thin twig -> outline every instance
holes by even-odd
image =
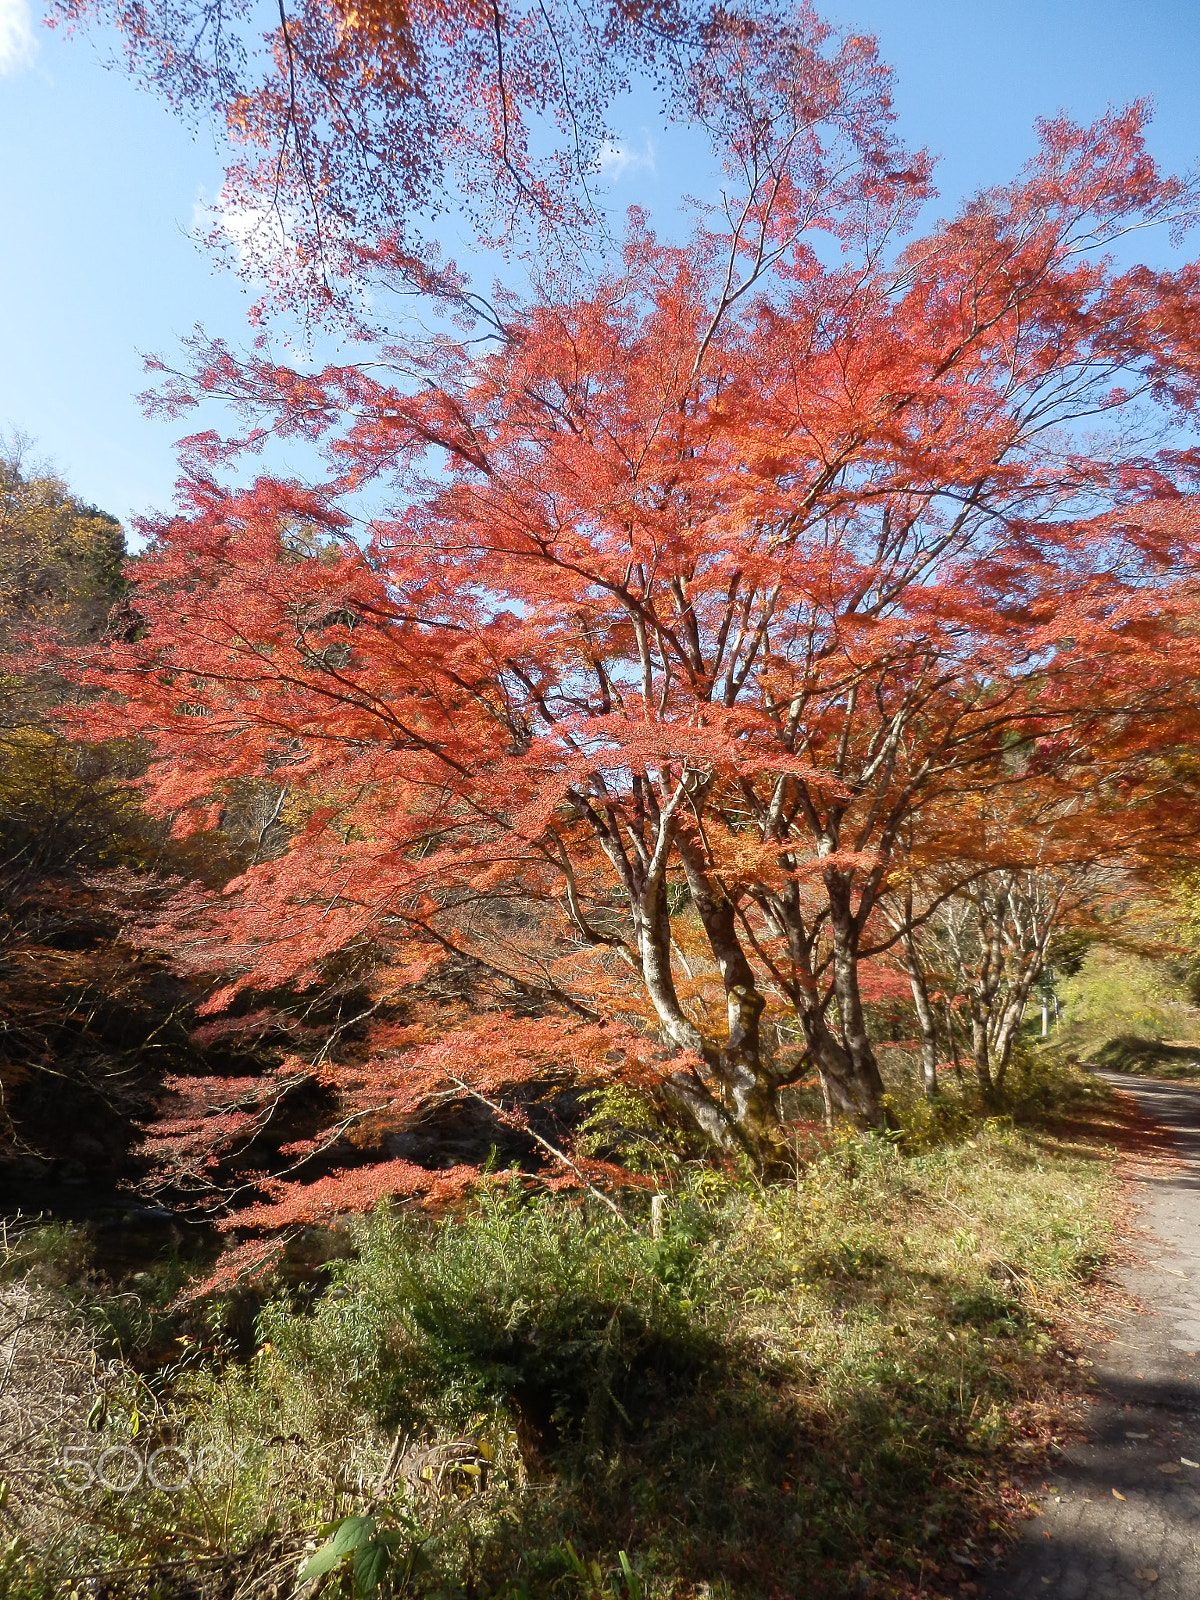
[[[383,1498],[388,1484],[403,1453],[408,1437],[406,1430],[401,1428],[397,1432],[387,1461],[374,1487],[372,1498],[372,1504]]]
[[[608,1208],[630,1232],[636,1232],[613,1200],[588,1181],[579,1167],[572,1159],[526,1123],[521,1122],[521,1131],[525,1133],[556,1160],[573,1172],[590,1194]],[[513,1114],[462,1080],[451,1075],[450,1079],[460,1090],[486,1107],[508,1124],[513,1125],[514,1121]]]

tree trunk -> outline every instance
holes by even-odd
[[[833,1126],[833,1105],[827,1076],[818,1064],[817,1071],[819,1084],[821,1089],[824,1111],[824,1116],[826,1131],[832,1134]]]
[[[989,1018],[988,1007],[973,995],[971,1003],[972,1046],[978,1081],[985,1101],[991,1102],[995,1098],[996,1088],[992,1078],[988,1022]]]
[[[826,1017],[827,996],[824,1000],[812,966],[811,935],[805,924],[795,880],[780,894],[770,899],[770,914],[780,933],[786,936],[795,979],[784,987],[804,1034],[806,1046],[823,1079],[823,1085],[839,1112],[852,1118],[862,1128],[886,1127],[882,1084],[866,1032],[858,993],[856,938],[843,939],[841,972],[834,985],[843,1020],[843,1040],[836,1038]],[[847,1013],[853,1021],[848,1034],[844,1026]]]
[[[850,1117],[862,1126],[880,1126],[869,1104],[865,1104],[859,1092],[853,1060],[833,1033],[819,1005],[815,1005],[810,1009],[799,1010],[798,1014],[808,1050],[822,1075],[829,1094],[839,1112]]]
[[[943,1011],[948,1043],[958,1084],[962,1088],[965,1084],[958,1046],[958,1040],[953,1018],[952,1004],[949,996],[943,996]]]
[[[921,1062],[924,1087],[927,1098],[934,1099],[938,1093],[937,1070],[937,1030],[935,1014],[929,998],[927,984],[912,935],[908,931],[902,942],[903,958],[909,980],[921,1034]]]
[[[765,1158],[781,1141],[775,1086],[761,1058],[761,1017],[766,1003],[737,933],[735,909],[723,891],[704,870],[699,854],[682,835],[677,842],[692,900],[723,981],[727,1005],[727,1032],[725,1044],[719,1051],[713,1065],[726,1093],[731,1119],[758,1156]]]
[[[834,990],[839,1006],[843,1044],[852,1068],[855,1097],[860,1107],[860,1118],[866,1125],[882,1128],[889,1124],[883,1103],[885,1089],[866,1026],[858,980],[858,928],[850,910],[849,882],[839,873],[826,875],[833,941]]]
[[[693,1053],[707,1068],[711,1063],[712,1050],[700,1029],[684,1013],[676,992],[670,962],[670,925],[664,881],[646,885],[642,896],[630,895],[640,967],[647,994],[653,1004],[665,1044]],[[734,1149],[739,1142],[719,1089],[715,1095],[707,1074],[687,1070],[673,1073],[668,1081],[669,1092],[705,1135],[722,1149]]]
[[[993,1054],[995,1065],[994,1075],[997,1089],[1001,1087],[1010,1062],[1013,1045],[1027,1007],[1029,996],[1042,967],[1041,951],[1032,956],[1026,968],[1010,988],[997,1033]]]

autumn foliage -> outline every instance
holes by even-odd
[[[779,1090],[817,1067],[837,1107],[869,1126],[887,1117],[871,1004],[881,994],[942,1003],[932,929],[988,886],[1065,873],[1052,920],[1180,828],[1179,798],[1158,758],[1195,736],[1200,458],[1186,440],[1200,384],[1200,268],[1121,264],[1131,230],[1194,224],[1196,187],[1158,172],[1143,143],[1144,107],[1111,113],[1090,128],[1043,123],[1038,154],[1015,179],[915,235],[931,169],[894,140],[886,74],[866,39],[836,36],[804,10],[784,20],[702,27],[663,11],[669,48],[689,48],[688,107],[726,167],[724,206],[672,243],[634,212],[618,251],[578,266],[553,253],[531,287],[485,300],[456,280],[423,280],[470,325],[462,335],[398,336],[364,361],[307,372],[215,342],[196,345],[191,370],[165,374],[159,403],[180,412],[216,394],[246,416],[242,432],[187,440],[178,505],[130,568],[137,633],[51,658],[89,690],[74,731],[137,734],[151,754],[144,800],[183,833],[214,827],[232,788],[256,784],[274,807],[272,844],[217,894],[194,886],[142,935],[185,967],[224,973],[208,1010],[244,1007],[265,990],[305,991],[351,961],[367,995],[365,1029],[404,996],[407,1020],[369,1045],[358,1081],[320,1060],[349,1117],[456,1084],[488,1098],[535,1077],[651,1082],[718,1145],[769,1160],[779,1138]],[[498,70],[501,15],[310,7],[275,38],[266,86],[231,98],[254,150],[320,149],[322,168],[286,167],[287,184],[309,184],[359,268],[379,268],[386,234],[442,183],[440,161],[484,152],[535,194]],[[228,472],[269,433],[319,443],[329,470],[319,483]],[[442,69],[431,40],[475,63],[444,110],[456,131],[404,121],[413,96]],[[581,51],[612,34],[658,59],[647,13],[621,11],[570,37]],[[525,105],[560,109],[532,22],[514,82]],[[133,47],[162,61],[184,14],[137,9]],[[424,1182],[396,1166],[347,1182],[346,1204]],[[338,83],[361,122],[342,123],[303,98]],[[453,973],[467,984],[457,1011],[420,999]],[[312,1215],[296,1189],[267,1184],[279,1217]],[[295,103],[278,95],[290,49],[299,65]],[[379,133],[386,179],[365,203]],[[192,1151],[186,1107],[168,1135]],[[263,194],[261,168],[234,174]],[[304,1149],[286,1183],[304,1183]]]
[[[756,0],[729,8],[698,0],[618,0],[580,7],[553,0],[502,6],[493,0],[464,5],[438,0],[310,0],[261,8],[223,0],[53,0],[49,21],[71,27],[94,20],[116,25],[130,69],[184,115],[224,129],[230,152],[225,187],[212,220],[212,243],[229,247],[226,219],[236,222],[236,260],[252,276],[271,273],[277,301],[374,327],[379,318],[360,292],[365,282],[442,298],[470,317],[488,306],[439,241],[449,216],[468,219],[476,238],[509,253],[520,247],[578,252],[602,223],[591,188],[613,139],[611,107],[635,83],[657,98],[663,117],[720,126],[731,98],[749,105],[766,77],[775,93],[802,103],[808,122],[830,115],[852,132],[886,105],[888,78],[868,37],[836,37],[807,6]],[[881,175],[891,163],[886,142],[869,151]],[[824,177],[836,189],[836,167]]]

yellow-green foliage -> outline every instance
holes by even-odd
[[[1168,1039],[1200,1025],[1200,1013],[1190,1006],[1178,980],[1167,963],[1102,944],[1089,947],[1078,974],[1061,982],[1059,992],[1063,1026],[1071,1027],[1082,1042],[1098,1043],[1118,1033],[1135,1032]]]
[[[27,880],[32,869],[70,869],[86,853],[89,865],[134,864],[146,843],[137,805],[120,783],[134,772],[132,753],[117,746],[99,749],[70,744],[61,736],[51,713],[63,686],[25,654],[25,633],[45,628],[68,640],[100,634],[123,588],[124,535],[118,520],[78,500],[59,479],[46,471],[28,471],[17,448],[0,445],[0,864],[16,863]]]
[[[73,744],[46,727],[24,726],[0,731],[0,853],[29,865],[63,872],[85,861],[88,866],[126,865],[135,868],[150,866],[161,856],[164,830],[147,818],[127,780],[138,772],[137,752],[117,745],[87,746]]]
[[[46,471],[26,470],[19,451],[0,447],[0,646],[7,642],[15,625],[29,622],[64,626],[73,635],[99,632],[122,586],[121,569],[126,553],[122,528],[115,518],[78,500],[61,480]]]
[[[1062,1020],[1055,1042],[1077,1057],[1121,1070],[1168,1077],[1200,1076],[1200,1009],[1190,999],[1185,965],[1177,959],[1157,959],[1098,943],[1090,947],[1077,974],[1061,983]]]

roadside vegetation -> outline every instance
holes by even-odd
[[[1102,1087],[1024,1054],[1008,1116],[991,1116],[950,1092],[935,1110],[916,1100],[896,1106],[905,1131],[893,1138],[798,1131],[792,1174],[773,1183],[676,1160],[657,1200],[625,1201],[623,1221],[590,1200],[531,1191],[517,1174],[497,1173],[478,1199],[446,1217],[383,1209],[355,1223],[310,1287],[169,1312],[180,1282],[177,1262],[113,1286],[87,1267],[85,1240],[59,1228],[9,1242],[5,1315],[29,1298],[42,1328],[16,1372],[21,1388],[45,1389],[68,1321],[80,1383],[59,1412],[32,1479],[10,1467],[5,1593],[26,1600],[72,1593],[120,1596],[406,1595],[563,1596],[970,1595],[979,1570],[1003,1550],[1023,1501],[1008,1476],[1053,1449],[1064,1391],[1087,1386],[1071,1342],[1106,1250],[1114,1179]],[[9,1381],[4,1416],[40,1414]]]
[[[1168,926],[1140,930],[1135,917],[1126,943],[1095,942],[1086,948],[1076,971],[1061,982],[1058,993],[1060,1022],[1052,1034],[1055,1045],[1069,1057],[1124,1072],[1167,1079],[1200,1080],[1200,970],[1194,952],[1194,931],[1187,922],[1177,919]]]
[[[568,1082],[548,1052],[542,1080],[502,1077],[453,1101],[431,1092],[335,1144],[305,1138],[328,1114],[316,1069],[335,1045],[350,1079],[369,1057],[352,1024],[372,994],[352,963],[302,995],[268,992],[226,1026],[201,1019],[211,978],[142,949],[126,905],[156,899],[161,882],[218,882],[280,846],[280,807],[270,791],[248,790],[206,841],[171,840],[125,785],[142,758],[119,743],[87,747],[41,731],[60,682],[12,672],[4,680],[7,763],[0,789],[0,1021],[4,1026],[0,1347],[0,1594],[15,1600],[306,1600],[338,1596],[699,1600],[791,1595],[970,1596],[1026,1509],[1020,1474],[1050,1457],[1090,1376],[1079,1349],[1098,1294],[1119,1187],[1112,1141],[1120,1111],[1076,1060],[1177,1077],[1200,1075],[1194,923],[1153,900],[1120,918],[1038,922],[1039,878],[992,873],[910,941],[910,965],[882,971],[864,1013],[878,1052],[885,1115],[874,1130],[840,1119],[792,1034],[773,1021],[772,1048],[789,1066],[777,1100],[781,1137],[769,1162],[713,1148],[650,1084]],[[13,630],[40,621],[27,588],[84,634],[121,622],[117,529],[48,476],[9,461],[8,573],[42,575],[4,592]],[[230,1203],[316,1153],[304,1196],[343,1198],[372,1163],[396,1198],[293,1215],[265,1277],[242,1283],[221,1252],[220,1211],[153,1167],[153,1139],[163,1128],[182,1172]],[[428,996],[455,1023],[508,1048],[488,994],[464,966]],[[1006,1043],[972,1044],[972,1018],[985,1010],[1014,1022]],[[672,901],[680,938],[692,927],[684,894]],[[405,990],[388,1025],[404,1027]]]

